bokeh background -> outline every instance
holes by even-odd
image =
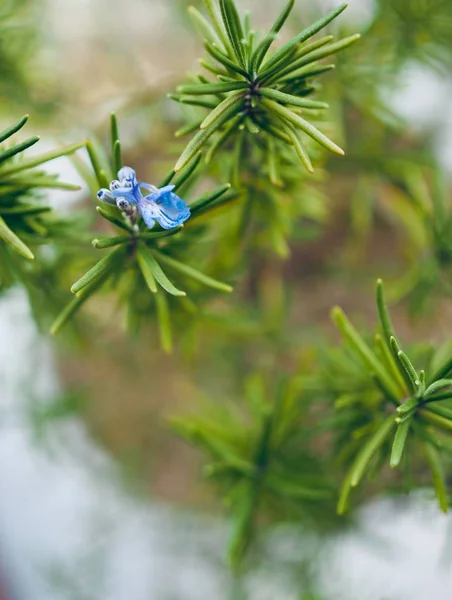
[[[269,530],[249,571],[234,578],[223,563],[229,523],[213,490],[204,482],[202,456],[172,433],[168,417],[196,409],[210,398],[220,403],[237,394],[249,371],[308,363],[317,339],[335,340],[328,313],[333,304],[343,305],[364,327],[374,324],[373,285],[377,275],[390,279],[397,329],[406,343],[419,339],[441,343],[451,338],[452,308],[450,297],[437,291],[428,264],[421,274],[417,266],[427,250],[403,220],[403,202],[388,177],[389,167],[380,160],[421,162],[436,159],[452,173],[452,4],[431,0],[353,0],[341,19],[340,30],[363,32],[364,41],[337,58],[337,71],[321,86],[348,152],[346,159],[328,159],[305,214],[307,233],[293,243],[290,257],[258,253],[235,300],[218,300],[201,324],[188,324],[173,355],[163,355],[154,342],[155,332],[134,341],[123,334],[114,307],[92,302],[86,318],[95,325],[84,345],[75,337],[52,342],[36,325],[21,288],[0,295],[0,592],[6,600],[115,600],[296,599],[305,598],[390,600],[448,598],[452,587],[452,523],[422,493],[400,498],[370,496],[353,521],[334,525],[327,534],[316,523],[280,525]],[[96,134],[102,142],[111,110],[119,115],[126,162],[158,179],[170,167],[182,146],[171,135],[182,122],[181,110],[165,98],[196,66],[203,47],[186,15],[186,0],[4,0],[0,8],[0,118],[2,125],[30,112],[32,132],[41,134],[41,150]],[[81,184],[80,193],[50,192],[48,199],[63,214],[95,206],[74,162],[64,157],[47,166],[67,181]],[[299,1],[288,27],[294,31],[338,3]],[[239,6],[250,9],[257,26],[268,27],[280,4],[261,0],[239,0]]]

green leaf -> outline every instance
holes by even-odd
[[[381,424],[360,450],[350,470],[350,485],[355,488],[359,483],[364,475],[367,467],[375,454],[382,445],[395,425],[394,417],[391,415]]]
[[[202,154],[200,151],[195,157],[195,158],[188,166],[179,176],[179,177],[175,179],[173,183],[175,186],[174,190],[176,191],[186,183],[199,165],[202,158]]]
[[[283,182],[279,175],[278,170],[278,164],[274,138],[268,135],[267,145],[268,143],[268,164],[269,178],[271,183],[276,186],[281,187],[283,186]]]
[[[427,408],[423,408],[419,413],[423,419],[427,421],[433,425],[443,430],[448,432],[452,431],[452,420],[446,417],[440,415],[433,412],[433,406],[431,411],[430,406]]]
[[[254,515],[257,507],[258,495],[258,491],[256,485],[251,485],[251,489],[244,490],[240,498],[240,503],[236,510],[236,514],[234,520],[234,525],[228,551],[228,559],[230,564],[233,569],[237,570],[241,564],[253,537],[254,527]]]
[[[348,3],[344,3],[324,17],[320,19],[282,46],[265,65],[265,70],[261,76],[263,77],[265,72],[269,72],[272,68],[281,62],[285,57],[289,56],[291,52],[295,51],[298,46],[314,35],[337,17],[342,12],[343,12],[348,5]]]
[[[112,166],[115,173],[117,174],[118,172],[122,167],[121,146],[120,142],[118,139],[114,144],[112,161],[113,165]]]
[[[434,413],[442,417],[451,421],[452,421],[452,408],[450,408],[446,407],[441,404],[433,403],[428,403],[428,410],[430,413]]]
[[[311,161],[306,148],[299,138],[295,130],[291,127],[285,124],[284,128],[292,143],[293,144],[297,154],[303,164],[309,173],[313,173],[314,171]]]
[[[29,115],[27,114],[22,117],[18,122],[6,129],[0,132],[0,143],[1,143],[13,135],[23,127],[26,123],[28,121]]]
[[[290,83],[297,80],[302,79],[312,78],[316,76],[335,69],[335,65],[331,64],[327,65],[318,65],[314,64],[312,65],[308,65],[297,70],[281,78],[278,83]]]
[[[245,118],[245,115],[239,113],[239,114],[234,117],[231,117],[230,121],[225,125],[224,130],[220,132],[218,136],[213,143],[209,148],[206,154],[205,163],[208,164],[210,163],[215,153],[219,148],[232,134],[234,129],[238,128]]]
[[[403,415],[411,411],[415,408],[419,406],[420,406],[420,399],[418,398],[409,398],[411,399],[405,401],[405,402],[396,408],[397,412],[401,415]]]
[[[9,215],[34,215],[41,214],[52,211],[51,207],[47,206],[23,205],[17,205],[19,206],[7,207],[8,208],[1,207],[0,209],[2,216]]]
[[[409,430],[411,425],[411,417],[410,419],[398,425],[394,439],[390,460],[390,465],[392,469],[398,466],[402,457]]]
[[[237,78],[236,74],[231,75],[229,71],[226,70],[215,64],[214,65],[202,59],[199,59],[199,63],[203,68],[217,76],[220,81],[227,82],[236,82]]]
[[[385,341],[389,346],[391,337],[395,338],[395,334],[391,319],[388,311],[387,306],[384,295],[384,291],[383,282],[381,279],[378,279],[376,289],[376,298],[378,314],[380,321]]]
[[[384,339],[380,334],[376,334],[375,337],[376,347],[379,352],[380,358],[388,371],[399,388],[400,396],[402,397],[408,395],[408,389],[405,383],[405,381],[401,373],[401,365],[395,358]]]
[[[265,106],[289,122],[296,126],[324,147],[333,152],[340,155],[344,155],[344,151],[310,123],[298,115],[273,100],[265,99],[262,102]]]
[[[141,261],[145,263],[146,267],[163,289],[164,289],[170,294],[176,296],[186,296],[186,293],[176,288],[167,277],[157,261],[152,251],[140,242],[139,247],[139,253],[141,257]]]
[[[178,272],[203,284],[214,289],[226,292],[232,292],[233,288],[226,284],[216,280],[202,273],[190,266],[154,250],[154,254],[160,262],[164,264]]]
[[[221,94],[233,91],[246,89],[250,86],[247,82],[237,81],[236,82],[224,83],[212,83],[185,85],[179,86],[177,89],[178,93],[182,94],[201,95],[212,95]]]
[[[61,182],[52,178],[43,177],[40,173],[33,172],[35,173],[30,174],[35,176],[34,178],[22,177],[24,176],[16,177],[14,176],[5,180],[4,182],[0,182],[0,185],[4,185],[16,189],[41,188],[58,189],[76,191],[82,188],[78,185]]]
[[[209,205],[222,196],[231,189],[231,184],[227,183],[214,190],[210,192],[206,192],[190,205],[190,209],[193,216],[202,210],[206,209]]]
[[[12,230],[10,229],[1,216],[0,217],[0,237],[18,253],[29,260],[33,260],[34,256],[32,252]]]
[[[398,395],[398,388],[388,374],[381,363],[356,330],[339,307],[335,307],[332,312],[332,318],[341,333],[371,372],[379,379],[382,385],[389,395],[397,401]]]
[[[311,52],[296,60],[281,71],[280,76],[282,77],[306,65],[311,64],[328,56],[336,53],[349,46],[360,38],[360,34],[356,34],[354,35],[329,45],[325,47],[319,48]]]
[[[71,300],[61,312],[55,320],[50,329],[51,335],[56,335],[67,323],[70,319],[80,308],[87,299],[105,283],[113,271],[109,269],[104,272],[102,276],[84,287],[79,294]]]
[[[219,62],[230,71],[237,74],[241,75],[247,79],[250,77],[247,71],[239,65],[226,56],[216,45],[206,42],[205,47],[209,54]]]
[[[132,238],[129,236],[116,236],[114,237],[100,238],[96,238],[92,240],[92,244],[94,248],[99,249],[103,249],[107,248],[112,247],[130,242]]]
[[[113,224],[120,228],[129,232],[129,233],[133,233],[133,229],[124,221],[116,217],[109,214],[103,207],[97,206],[96,211],[104,218],[109,221]]]
[[[313,51],[324,46],[333,40],[334,36],[330,35],[319,39],[311,43],[303,45],[290,56],[289,59],[282,64],[278,64],[268,71],[262,74],[262,81],[281,81],[283,77],[302,67],[306,64],[303,57]],[[309,60],[309,64],[313,63]]]
[[[216,8],[213,0],[203,0],[209,15],[210,19],[215,30],[219,38],[222,42],[224,44],[225,48],[232,57],[233,51],[232,47],[224,30],[221,25],[220,21],[217,15]]]
[[[243,101],[243,93],[240,89],[239,91],[233,93],[216,106],[216,108],[210,112],[201,124],[199,129],[205,129],[211,126],[218,119],[229,109],[242,101]],[[241,110],[242,106],[236,106],[237,112]]]
[[[188,164],[199,150],[218,129],[232,117],[236,114],[236,106],[232,106],[227,110],[209,127],[207,129],[201,130],[195,135],[185,148],[177,162],[174,168],[176,172],[180,171],[184,166]]]
[[[201,125],[202,120],[197,120],[197,121],[190,123],[185,126],[182,127],[175,131],[174,136],[177,138],[182,137],[199,129],[200,123]]]
[[[267,35],[258,46],[252,57],[251,64],[251,68],[254,73],[258,71],[267,53],[277,34],[282,28],[293,8],[295,0],[289,0]]]
[[[344,479],[339,492],[339,497],[337,507],[337,515],[344,515],[348,507],[348,500],[352,489],[350,480],[351,478],[351,473],[350,470]]]
[[[70,154],[85,146],[85,142],[82,142],[57,149],[37,156],[33,158],[21,161],[19,164],[9,167],[2,171],[2,177],[8,176],[20,172],[24,170],[33,168],[56,158]]]
[[[323,109],[328,108],[328,104],[321,102],[308,99],[291,95],[271,88],[266,88],[264,87],[259,89],[260,94],[269,98],[275,100],[284,104],[296,106],[304,108]]]
[[[440,456],[435,447],[428,443],[424,443],[423,446],[425,454],[432,476],[435,490],[441,510],[446,514],[448,510],[448,498],[447,493],[446,480]]]
[[[71,289],[72,293],[77,294],[81,292],[84,287],[93,283],[102,278],[104,274],[110,271],[117,263],[119,258],[124,256],[124,249],[120,247],[110,253],[99,261],[84,275],[72,285]]]
[[[155,294],[158,290],[157,286],[156,281],[153,275],[152,270],[149,265],[146,256],[146,251],[143,253],[141,244],[139,245],[137,251],[137,262],[144,279],[150,291]]]
[[[218,37],[214,29],[200,12],[193,6],[188,6],[188,12],[190,17],[196,29],[202,37],[212,43],[216,43],[218,41]]]
[[[121,153],[121,147],[119,137],[119,132],[117,118],[115,113],[112,113],[110,117],[110,128],[111,150],[111,158],[112,170],[116,177],[118,172],[122,166]]]
[[[218,103],[212,100],[212,101],[197,97],[196,96],[192,98],[181,95],[173,94],[169,93],[171,94],[167,94],[167,97],[173,100],[182,104],[197,106],[212,109],[216,107]]]
[[[449,358],[449,359],[445,361],[443,365],[435,372],[430,381],[431,382],[433,382],[442,379],[446,377],[450,374],[452,373],[452,357]]]
[[[39,136],[34,136],[0,153],[0,164],[11,158],[17,154],[36,144],[40,140]],[[6,175],[3,171],[2,176]]]
[[[401,370],[402,375],[405,374],[404,378],[407,384],[410,391],[414,393],[419,390],[420,382],[419,377],[416,371],[407,356],[400,348],[397,341],[394,336],[390,336],[390,345],[392,350],[403,370]]]
[[[219,0],[220,9],[224,25],[235,54],[242,67],[246,67],[246,59],[242,42],[245,38],[238,12],[233,0]]]
[[[439,390],[452,386],[452,379],[441,379],[437,381],[436,381],[429,386],[425,391],[424,393],[424,397],[430,395]]]
[[[97,179],[97,183],[100,188],[109,188],[109,183],[108,179],[102,168],[99,156],[98,156],[94,147],[90,140],[86,142],[86,147],[90,161]]]
[[[159,329],[161,346],[164,351],[169,354],[172,352],[172,335],[170,314],[166,295],[160,291],[157,291],[155,298],[156,301],[157,317]]]

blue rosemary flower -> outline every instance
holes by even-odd
[[[172,191],[175,186],[171,185],[159,188],[147,183],[138,181],[134,170],[129,167],[123,167],[118,173],[118,180],[113,180],[110,184],[110,190],[103,188],[96,194],[100,200],[117,206],[133,220],[138,210],[148,228],[152,228],[156,220],[163,229],[170,229],[179,226],[190,217],[190,210],[184,201]],[[142,189],[148,191],[148,195],[143,195]]]

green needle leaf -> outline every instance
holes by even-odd
[[[279,76],[282,77],[306,65],[311,64],[328,56],[336,53],[349,46],[360,38],[360,34],[356,34],[354,35],[324,47],[319,48],[313,51],[308,53],[301,58],[298,58],[280,72]],[[262,76],[262,79],[266,79],[269,75],[265,76],[267,77]],[[274,75],[273,71],[270,75]]]
[[[21,161],[20,164],[12,166],[2,171],[2,177],[7,176],[35,167],[59,157],[71,154],[85,146],[85,142],[82,142],[57,149],[40,155],[33,158]]]
[[[452,357],[450,357],[437,371],[433,376],[430,381],[430,382],[434,382],[435,381],[440,380],[446,377],[450,374],[452,374]]]
[[[431,411],[430,406],[427,408],[425,408],[420,411],[419,412],[423,419],[427,421],[433,425],[443,430],[448,432],[452,431],[452,420],[449,419],[433,412],[433,406]]]
[[[213,0],[204,0],[205,5],[211,21],[214,28],[218,36],[231,56],[233,55],[233,50],[227,36],[225,32],[217,15],[216,8]]]
[[[424,397],[432,394],[437,391],[448,387],[452,387],[452,379],[441,379],[437,381],[436,381],[429,386],[425,391],[424,393]]]
[[[332,318],[339,330],[354,350],[357,355],[361,358],[371,372],[377,377],[389,396],[397,400],[398,396],[398,388],[384,368],[382,364],[364,341],[339,307],[335,307],[332,312]]]
[[[148,269],[155,279],[161,286],[164,289],[170,294],[176,296],[186,296],[186,293],[176,288],[167,277],[156,260],[152,251],[140,242],[139,247],[139,253],[141,257],[140,269],[143,261],[146,263],[146,269]]]
[[[342,12],[343,12],[348,5],[348,3],[344,3],[327,15],[317,21],[298,35],[289,41],[280,48],[265,65],[265,69],[260,77],[264,77],[272,68],[278,64],[292,52],[295,51],[298,46],[310,38],[332,21]]]
[[[298,49],[295,48],[293,55],[290,55],[288,60],[284,61],[284,64],[277,64],[271,69],[267,71],[261,75],[260,80],[281,82],[283,78],[306,65],[306,62],[303,57],[311,52],[324,46],[333,40],[335,36],[329,35],[308,44],[304,44]],[[309,61],[310,66],[313,61]]]
[[[205,129],[209,127],[229,109],[236,104],[243,100],[243,92],[240,90],[233,93],[224,100],[219,104],[209,114],[200,125],[200,129]],[[236,106],[237,111],[241,111],[241,106]]]
[[[137,259],[138,265],[143,276],[149,289],[153,293],[157,293],[158,288],[154,277],[151,269],[148,263],[146,256],[146,250],[143,254],[142,248],[144,247],[140,244],[137,250]]]
[[[214,279],[202,273],[190,266],[185,264],[159,252],[153,251],[154,254],[160,262],[188,277],[193,279],[211,288],[226,292],[232,292],[233,288],[230,286]]]
[[[34,136],[0,153],[0,164],[11,158],[17,154],[36,144],[40,140],[39,136]],[[4,176],[5,172],[1,175]]]
[[[390,465],[392,469],[398,466],[402,457],[409,430],[411,425],[411,417],[410,419],[398,425],[394,439],[390,460]]]
[[[380,321],[385,341],[390,346],[390,338],[393,337],[395,338],[395,333],[387,307],[386,301],[385,300],[383,282],[380,278],[377,281],[376,293],[376,297],[378,314]]]
[[[216,43],[218,41],[218,37],[214,29],[200,12],[193,6],[188,6],[188,12],[190,17],[196,29],[202,37],[212,43]]]
[[[124,221],[118,218],[111,215],[103,208],[99,206],[97,206],[96,211],[104,218],[112,223],[118,227],[131,233],[133,232],[133,229]]]
[[[404,371],[405,371],[406,376],[404,377],[409,389],[413,392],[418,392],[420,384],[419,376],[413,366],[406,354],[401,350],[395,338],[392,335],[390,338],[390,343],[391,347]]]
[[[161,345],[164,351],[169,354],[172,352],[172,335],[170,314],[166,295],[160,291],[158,291],[155,297],[156,301],[157,317],[158,321]]]
[[[187,145],[177,162],[174,168],[176,172],[180,171],[185,165],[187,165],[200,149],[215,132],[232,117],[236,114],[236,106],[232,106],[227,110],[209,127],[198,132]]]
[[[72,293],[77,294],[82,291],[84,287],[93,283],[102,278],[105,273],[110,271],[117,262],[120,256],[124,254],[124,249],[121,247],[113,251],[108,255],[104,257],[96,264],[76,282],[72,285],[71,289]]]
[[[448,502],[446,482],[444,471],[440,456],[434,446],[428,443],[424,443],[423,446],[425,454],[432,476],[435,490],[441,510],[446,514],[448,510]]]
[[[86,147],[94,172],[96,176],[97,182],[100,188],[109,188],[109,182],[107,177],[101,166],[101,162],[91,141],[87,141]]]
[[[233,91],[247,89],[250,85],[246,82],[236,81],[234,82],[195,84],[182,85],[177,88],[177,92],[181,94],[198,95],[213,95],[225,93]]]
[[[202,154],[200,151],[196,156],[194,160],[188,165],[188,168],[184,169],[182,173],[173,182],[175,186],[174,190],[178,190],[190,178],[196,169],[199,165],[202,158]]]
[[[350,486],[355,487],[358,485],[365,473],[365,471],[374,455],[382,445],[395,425],[394,417],[391,415],[381,424],[360,450],[350,471]]]
[[[209,205],[222,196],[231,189],[231,184],[228,183],[223,185],[216,189],[210,192],[205,193],[190,205],[190,209],[193,216],[201,211],[206,209]]]
[[[251,64],[251,68],[254,73],[258,71],[269,49],[277,34],[281,29],[286,21],[292,10],[295,2],[295,0],[289,0],[267,35],[258,46],[252,57]]]
[[[79,309],[87,299],[105,283],[112,273],[112,269],[107,269],[101,277],[84,287],[79,294],[71,300],[61,312],[55,320],[50,329],[51,335],[56,335],[67,323],[70,319]]]
[[[265,106],[286,120],[299,128],[325,148],[339,155],[344,155],[344,151],[310,123],[298,115],[273,100],[265,99],[262,102]]]
[[[99,249],[104,249],[109,247],[113,247],[118,245],[125,244],[130,242],[132,238],[129,236],[118,236],[114,237],[102,238],[98,239],[98,238],[92,240],[92,244],[94,248]]]
[[[1,216],[0,217],[0,237],[18,253],[29,260],[33,260],[34,256],[32,252],[12,230],[10,229]]]
[[[230,71],[241,75],[247,79],[249,78],[248,72],[243,68],[227,57],[215,44],[210,44],[209,42],[205,42],[205,47],[209,54],[219,62]]]
[[[291,95],[271,88],[264,88],[259,88],[259,93],[271,99],[275,100],[284,104],[296,106],[304,108],[323,109],[328,108],[328,104],[325,103]]]
[[[0,143],[1,143],[13,135],[23,127],[26,123],[28,120],[29,116],[28,114],[23,117],[15,124],[8,128],[0,132]]]
[[[233,0],[220,0],[219,3],[223,21],[225,28],[237,58],[241,64],[242,68],[246,66],[246,61],[245,54],[242,42],[245,38],[238,12]]]
[[[292,143],[293,144],[297,154],[303,164],[309,173],[313,173],[314,171],[311,161],[306,148],[299,138],[296,132],[293,128],[288,126],[284,124],[284,128]]]

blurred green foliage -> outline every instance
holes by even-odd
[[[342,525],[333,507],[345,512],[351,488],[367,480],[353,496],[354,508],[382,491],[395,494],[432,486],[444,512],[450,504],[452,397],[450,327],[446,328],[452,288],[452,207],[450,179],[439,164],[431,128],[421,132],[394,110],[393,100],[407,68],[421,64],[436,74],[451,71],[452,3],[438,0],[378,0],[358,44],[347,48],[358,38],[345,20],[344,5],[309,26],[304,6],[279,2],[273,27],[265,34],[253,31],[249,15],[242,15],[232,0],[206,0],[188,11],[204,41],[209,58],[200,62],[206,73],[194,75],[170,97],[180,104],[180,113],[161,100],[132,99],[120,123],[136,118],[149,138],[133,149],[123,146],[113,114],[109,136],[92,137],[86,146],[90,165],[79,154],[73,159],[94,197],[131,158],[163,184],[173,181],[192,209],[192,216],[180,230],[134,229],[116,206],[101,205],[97,214],[91,201],[62,217],[41,202],[42,187],[72,188],[36,167],[50,158],[75,151],[76,145],[35,159],[21,159],[22,152],[38,140],[15,141],[24,119],[3,133],[0,157],[0,282],[2,292],[18,281],[26,288],[39,322],[54,320],[54,333],[105,284],[91,314],[112,330],[121,319],[130,333],[144,331],[141,341],[122,338],[124,346],[133,342],[145,356],[149,356],[148,330],[166,352],[173,349],[178,370],[187,369],[198,388],[188,397],[210,396],[194,413],[172,418],[175,433],[199,449],[206,462],[205,474],[219,492],[233,521],[228,559],[239,570],[262,531],[280,522],[297,522],[321,531]],[[382,275],[398,315],[393,328],[379,281],[376,296],[380,323],[376,336],[361,336],[342,311],[336,308],[332,315],[345,343],[338,349],[325,332],[324,307],[343,298],[355,313],[367,314],[369,285]],[[1,95],[26,94],[22,51],[10,44],[1,67]],[[85,350],[101,328],[82,329]],[[315,37],[326,25],[339,35],[336,43],[330,35]],[[281,28],[294,23],[296,30],[287,43]],[[428,332],[426,343],[414,343],[419,327]],[[75,298],[60,312],[71,284]],[[334,58],[334,70],[322,59],[348,47]],[[175,142],[168,139],[171,126],[179,127]],[[222,298],[232,281],[235,293]],[[339,142],[345,153],[327,137],[323,131]],[[180,141],[186,135],[193,135],[187,146]],[[96,264],[98,250],[107,252]],[[165,178],[160,172],[174,164]]]

